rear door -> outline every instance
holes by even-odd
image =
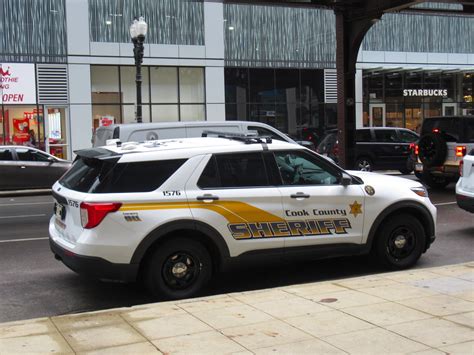
[[[403,146],[400,142],[396,129],[374,129],[375,139],[376,143],[375,147],[376,151],[376,160],[375,165],[380,167],[397,169],[402,166],[405,166],[406,160],[406,156],[403,152]]]
[[[0,190],[6,190],[19,188],[21,187],[21,183],[18,177],[20,166],[15,159],[14,150],[13,148],[4,147],[0,147]]]

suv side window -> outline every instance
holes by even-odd
[[[379,129],[375,129],[377,130],[374,130],[376,141],[376,142],[389,143],[394,143],[398,142],[398,138],[396,134],[396,130],[395,129],[391,130]]]
[[[419,138],[417,135],[411,132],[404,130],[400,130],[399,133],[400,139],[402,143],[411,143],[416,142]]]
[[[306,152],[298,151],[275,151],[274,154],[282,179],[283,185],[328,185],[337,184],[339,180],[337,172],[329,168],[329,166],[325,166],[324,162],[317,159]]]
[[[13,157],[11,149],[5,148],[1,148],[0,151],[0,161],[12,161],[13,159]]]
[[[359,129],[361,130],[356,130],[356,139],[355,137],[356,142],[370,142],[372,141],[370,129]]]
[[[260,152],[257,153],[219,154],[212,157],[203,172],[198,182],[199,188],[224,188],[249,187],[268,186],[269,184],[264,162],[262,155]]]

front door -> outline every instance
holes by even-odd
[[[369,105],[370,115],[370,126],[375,127],[383,127],[386,125],[385,110],[385,104],[371,104]]]
[[[207,155],[196,169],[202,171],[199,177],[191,178],[186,185],[186,193],[191,211],[194,219],[214,228],[225,238],[231,257],[238,256],[246,252],[267,249],[277,249],[276,256],[282,253],[284,242],[282,237],[276,229],[283,220],[281,195],[278,188],[269,183],[262,151],[247,153],[238,153]]]
[[[344,186],[339,183],[341,174],[339,170],[319,157],[303,151],[275,151],[274,155],[282,178],[283,185],[279,187],[283,199],[284,217],[288,224],[288,228],[291,235],[285,238],[285,248],[339,243],[358,244],[362,242],[363,229],[364,195],[361,185],[352,185]]]

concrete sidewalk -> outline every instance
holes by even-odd
[[[334,353],[383,354],[387,353],[450,354],[474,354],[474,262],[465,264],[384,274],[291,286],[265,290],[230,294],[173,302],[158,303],[128,308],[0,324],[0,354],[26,353],[102,353],[106,354],[127,353],[186,353],[199,354]]]

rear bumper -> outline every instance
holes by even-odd
[[[72,270],[78,273],[94,278],[104,280],[110,280],[126,282],[131,282],[136,281],[139,267],[139,264],[122,264],[112,263],[101,258],[79,255],[69,251],[61,247],[50,238],[50,247],[56,258],[61,261]]]
[[[456,193],[456,198],[458,206],[463,209],[469,212],[474,213],[474,197],[472,197]]]

